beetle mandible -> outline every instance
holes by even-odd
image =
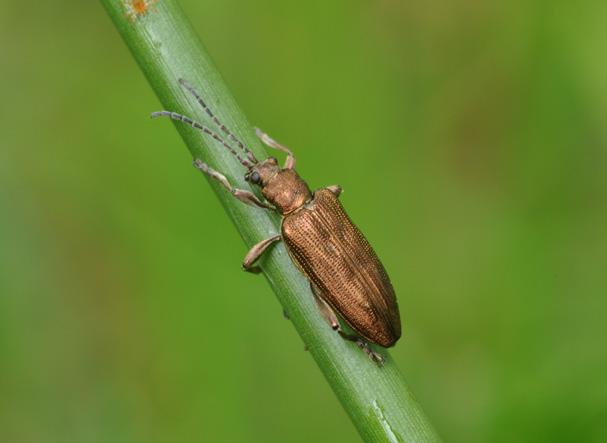
[[[254,245],[246,255],[243,262],[243,269],[253,272],[256,260],[274,243],[283,240],[292,260],[308,279],[320,312],[334,330],[344,338],[355,342],[375,363],[383,364],[383,357],[371,349],[368,343],[374,343],[383,347],[392,347],[401,336],[401,326],[399,310],[393,287],[381,262],[361,232],[352,222],[344,210],[338,198],[342,187],[334,185],[311,192],[305,181],[301,179],[295,170],[295,157],[291,151],[258,129],[256,133],[263,143],[286,154],[285,166],[280,167],[276,158],[270,157],[260,162],[246,146],[217,118],[194,88],[182,79],[178,82],[191,93],[220,130],[239,147],[246,157],[242,157],[236,150],[215,132],[186,116],[171,111],[160,111],[152,113],[152,117],[167,117],[190,125],[215,139],[231,152],[246,169],[245,180],[261,189],[265,202],[250,191],[234,188],[226,177],[198,159],[194,159],[194,167],[218,182],[238,199],[249,205],[276,211],[281,215],[281,234],[270,237]],[[352,334],[342,331],[337,314],[356,333]]]

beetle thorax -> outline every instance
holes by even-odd
[[[302,206],[311,199],[312,195],[307,185],[298,175],[293,169],[281,169],[262,187],[262,192],[268,201],[272,204],[284,215],[292,212]]]

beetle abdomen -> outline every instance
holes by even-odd
[[[363,235],[346,214],[337,197],[328,189],[317,190],[311,202],[284,218],[282,226],[283,239],[293,259],[306,275],[321,291],[323,299],[359,334],[364,338],[385,347],[391,346],[400,338],[401,332],[400,316],[394,290],[383,266],[375,253]]]

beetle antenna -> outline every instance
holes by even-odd
[[[237,144],[245,153],[248,159],[253,163],[258,163],[258,161],[250,150],[217,118],[197,91],[184,79],[180,78],[179,83],[195,97],[198,102],[213,121],[221,131],[225,133],[230,139],[237,143]]]
[[[188,117],[177,113],[163,110],[151,113],[151,118],[168,117],[174,120],[183,122],[197,129],[210,136],[227,148],[238,160],[242,165],[249,169],[253,166],[250,162],[240,156],[237,151],[225,142],[221,137],[211,130]]]

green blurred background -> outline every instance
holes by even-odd
[[[607,79],[605,2],[353,1],[181,1],[248,118],[297,152],[300,172],[314,188],[338,182],[345,190],[342,201],[382,257],[397,290],[406,334],[393,352],[414,393],[447,442],[607,441],[606,325],[607,291]],[[357,441],[357,434],[263,279],[238,270],[246,248],[204,180],[191,166],[188,154],[172,125],[147,119],[160,105],[98,2],[22,2],[2,0],[0,4],[0,341],[0,442],[120,442]]]

